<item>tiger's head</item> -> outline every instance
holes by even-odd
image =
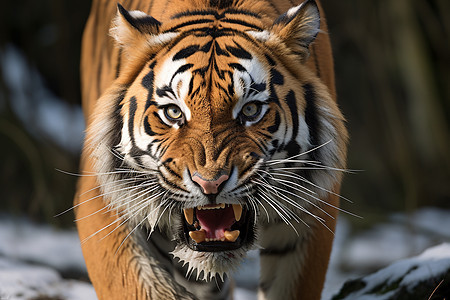
[[[120,47],[121,58],[116,81],[98,101],[88,135],[99,183],[108,206],[117,211],[132,230],[143,227],[150,231],[159,230],[175,243],[174,256],[205,277],[226,272],[235,267],[250,248],[257,244],[259,227],[281,220],[296,229],[300,223],[311,224],[320,222],[320,218],[309,211],[323,205],[322,198],[340,182],[340,169],[344,167],[346,135],[342,115],[324,85],[304,64],[308,57],[308,49],[318,33],[320,21],[318,9],[314,1],[307,1],[275,19],[261,5],[249,3],[244,8],[238,2],[230,7],[177,7],[171,16],[160,22],[140,11],[128,11],[120,6],[111,33]]]

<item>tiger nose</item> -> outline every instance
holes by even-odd
[[[201,186],[204,194],[217,194],[219,186],[227,180],[228,180],[229,176],[227,175],[221,175],[218,179],[214,180],[204,180],[200,175],[196,174],[192,175],[192,180]]]

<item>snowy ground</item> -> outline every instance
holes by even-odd
[[[83,300],[96,299],[94,289],[87,283],[65,278],[67,277],[79,277],[86,272],[76,232],[72,230],[60,231],[47,226],[34,224],[26,220],[0,216],[0,300],[30,299],[45,295],[58,299]],[[336,233],[335,248],[333,252],[325,289],[322,299],[327,300],[334,294],[338,292],[344,281],[358,276],[367,274],[401,259],[422,253],[425,249],[443,242],[450,242],[450,211],[429,208],[418,211],[411,216],[393,215],[387,223],[376,225],[370,230],[353,235],[352,229],[345,218],[340,218],[339,225]],[[257,277],[259,266],[256,252],[251,252],[244,265],[235,276],[239,284],[235,294],[237,300],[256,300]],[[441,255],[439,251],[429,251],[421,256],[425,258]]]
[[[402,259],[418,255],[427,249],[440,244],[450,242],[450,211],[433,208],[426,208],[417,211],[410,215],[396,214],[389,217],[386,223],[377,224],[368,230],[354,234],[349,224],[344,217],[339,219],[335,242],[322,299],[327,300],[339,291],[345,281],[372,273]]]
[[[360,285],[360,289],[349,294],[344,298],[339,298],[345,300],[370,300],[378,300],[397,299],[399,295],[404,295],[408,292],[408,295],[415,295],[416,299],[431,299],[431,296],[437,291],[440,297],[444,296],[441,292],[446,292],[438,290],[439,285],[445,282],[443,278],[450,268],[450,243],[445,243],[428,249],[421,254],[417,256],[395,262],[387,267],[380,270],[363,278]],[[424,287],[428,287],[428,282],[433,282],[430,289]],[[418,293],[426,292],[420,296],[419,297]],[[442,280],[440,284],[438,284],[439,280]],[[433,293],[431,288],[435,288]],[[403,299],[407,298],[403,296]]]

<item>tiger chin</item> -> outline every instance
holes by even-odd
[[[232,299],[231,273],[236,270],[250,249],[259,250],[261,267],[259,290],[259,299],[319,299],[325,278],[339,205],[339,189],[346,162],[347,133],[342,115],[336,103],[332,54],[321,4],[311,0],[292,6],[290,1],[242,0],[184,0],[124,1],[123,6],[99,0],[94,2],[84,33],[81,64],[83,105],[87,128],[75,205],[78,230],[90,278],[100,299]]]

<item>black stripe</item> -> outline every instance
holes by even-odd
[[[252,138],[254,137],[249,137],[249,139],[253,141],[262,153],[267,153],[268,149],[266,145],[262,141],[260,142],[259,140]]]
[[[258,131],[257,133],[263,137],[267,139],[269,139],[273,136],[262,131]]]
[[[242,65],[235,63],[231,63],[228,65],[232,68],[242,72],[247,72],[247,71]]]
[[[252,28],[256,30],[257,31],[263,31],[263,29],[262,28],[258,26],[247,22],[242,20],[236,19],[223,19],[222,22],[227,23],[242,25],[243,26]]]
[[[168,185],[174,189],[184,191],[182,192],[190,193],[190,192],[171,182],[163,176],[160,177],[160,178],[164,183]],[[159,172],[161,172],[160,169]]]
[[[208,19],[202,19],[198,20],[195,20],[184,22],[173,27],[172,27],[165,31],[165,33],[170,32],[176,31],[177,30],[183,27],[189,26],[192,25],[201,24],[210,23],[214,22],[214,20]]]
[[[169,139],[167,138],[163,138],[165,139],[160,139],[152,141],[152,145],[153,144],[157,143],[156,151],[155,155],[156,154],[161,151],[161,148],[164,148],[163,143],[167,141]],[[164,155],[162,154],[159,156],[161,157]]]
[[[120,13],[130,25],[137,29],[140,33],[141,31],[142,26],[150,26],[158,28],[161,26],[161,23],[153,17],[147,16],[140,18],[135,18],[132,16],[130,14],[122,5],[118,4],[117,5],[117,9],[118,7]]]
[[[187,58],[188,57],[192,55],[198,51],[200,47],[199,45],[191,45],[185,48],[184,48],[174,55],[173,60],[174,61]]]
[[[182,17],[197,16],[208,16],[208,15],[216,17],[218,15],[217,11],[211,10],[195,10],[191,11],[187,11],[173,15],[171,18],[172,19],[177,19]]]
[[[220,85],[217,85],[217,88],[222,91],[223,91],[223,92],[227,97],[228,98],[222,100],[227,103],[228,103],[228,99],[230,99],[233,95],[234,94],[229,94],[229,90]]]
[[[118,52],[116,68],[116,73],[115,77],[116,79],[118,78],[120,73],[121,63],[122,48],[119,48]]]
[[[301,153],[301,148],[297,142],[293,140],[292,140],[286,145],[285,145],[283,149],[287,151],[287,155],[290,157],[298,154]],[[293,163],[286,162],[285,164],[287,167],[293,165]]]
[[[291,114],[292,120],[292,127],[293,129],[292,140],[295,140],[298,134],[299,126],[299,117],[298,112],[297,103],[294,91],[290,90],[286,96],[285,101],[289,108]]]
[[[272,66],[272,67],[276,65],[276,62],[267,54],[265,54],[266,59],[270,66]]]
[[[132,145],[135,146],[134,131],[134,121],[135,115],[137,108],[137,101],[135,96],[134,96],[130,98],[129,103],[129,114],[128,127],[129,135],[131,139]]]
[[[261,92],[265,90],[266,90],[266,84],[265,82],[259,83],[257,83],[253,81],[250,86],[250,89],[253,91]]]
[[[273,125],[269,126],[267,129],[268,132],[272,134],[278,131],[281,120],[279,112],[277,111],[275,114],[275,119]]]
[[[228,9],[223,13],[228,14],[233,14],[242,15],[251,16],[259,19],[262,17],[257,13],[249,11],[236,9],[235,8],[231,8],[229,9]]]
[[[193,90],[193,83],[194,77],[191,77],[189,84],[189,88],[188,95],[192,95],[191,94]]]
[[[156,94],[160,97],[170,97],[169,94],[170,94],[174,97],[176,97],[174,92],[170,86],[166,85],[161,88],[157,88],[156,90]]]
[[[228,7],[231,6],[233,1],[231,0],[210,0],[210,6],[215,7],[217,7],[219,9],[223,9]]]
[[[320,125],[319,124],[318,115],[316,101],[316,97],[313,86],[310,83],[303,85],[304,95],[306,103],[305,114],[305,121],[308,127],[309,133],[309,139],[310,143],[313,147],[319,145],[319,137],[318,139]],[[313,154],[317,152],[315,150]]]
[[[161,157],[163,157],[167,151],[169,147],[169,145],[165,146],[164,146],[161,151]],[[163,142],[167,140],[166,138]]]
[[[271,71],[271,81],[273,84],[282,85],[284,84],[284,77],[279,71],[274,68],[272,68]]]
[[[252,59],[252,55],[241,46],[237,43],[235,41],[235,45],[238,47],[226,46],[226,49],[234,56],[241,59]]]
[[[172,42],[165,50],[166,53],[172,49],[176,45],[186,38],[191,39],[191,34],[196,36],[201,37],[207,36],[213,39],[222,36],[238,36],[245,39],[249,43],[258,47],[261,47],[254,40],[245,33],[241,31],[232,28],[228,28],[216,29],[212,30],[212,29],[208,27],[201,27],[195,28],[181,32],[179,36],[175,39]],[[165,31],[165,33],[170,32],[170,31]]]
[[[212,39],[211,41],[210,41],[201,48],[200,47],[200,51],[204,52],[206,53],[210,51],[213,41]],[[216,44],[218,43],[216,42],[215,42]]]
[[[171,85],[173,80],[175,76],[186,71],[187,70],[188,70],[193,67],[193,64],[186,64],[184,65],[183,65],[177,69],[177,70],[173,75],[170,81],[170,85]]]
[[[185,33],[189,33],[197,37],[209,37],[213,39],[216,39],[220,37],[229,36],[234,36],[240,31],[230,28],[225,28],[221,29],[206,27],[202,27],[204,28],[196,28],[185,32]]]
[[[273,255],[279,256],[283,256],[291,253],[295,251],[297,246],[297,242],[294,242],[294,243],[283,246],[285,247],[279,248],[275,247],[271,247],[263,249],[260,250],[260,255],[267,256],[275,256]]]
[[[153,70],[152,70],[144,76],[141,83],[143,87],[147,89],[149,92],[153,92],[153,88],[154,74]]]
[[[214,45],[215,53],[219,56],[224,56],[229,57],[229,53],[221,48],[219,44],[215,40]]]
[[[156,63],[156,61],[154,61],[149,65],[150,71],[147,75],[145,75],[141,83],[143,87],[147,89],[148,90],[147,99],[145,107],[145,111],[152,105],[156,105],[156,102],[153,101],[154,85],[154,73],[153,69]]]
[[[237,15],[241,15],[254,17],[259,19],[261,18],[259,14],[249,11],[236,9],[234,8],[228,8],[230,9],[226,9],[223,13],[219,14],[217,11],[213,10],[197,10],[187,11],[173,15],[170,19],[177,19],[182,17],[201,16],[212,16],[217,20],[223,19],[224,18],[226,14]]]
[[[147,75],[145,75],[141,82],[142,86],[148,90],[147,99],[145,106],[145,110],[147,110],[151,105],[155,105],[157,103],[153,101],[154,83],[154,73],[152,69]]]
[[[249,164],[246,168],[240,171],[239,177],[242,177],[240,178],[244,177],[245,174],[251,170],[252,170],[255,164]]]
[[[276,92],[273,84],[271,83],[270,82],[269,89],[270,95],[269,99],[271,103],[272,102],[278,105],[279,107],[280,105],[280,104],[278,96]]]
[[[178,174],[167,165],[163,165],[166,170],[172,175],[180,179],[183,179],[181,178],[183,177]]]
[[[146,133],[150,136],[154,136],[158,134],[154,132],[151,128],[151,127],[148,116],[146,116],[144,120],[144,129]]]
[[[123,119],[121,113],[122,107],[121,103],[124,98],[125,92],[123,91],[118,95],[120,96],[116,99],[115,106],[116,108],[112,116],[111,116],[114,121],[113,123],[113,127],[110,132],[116,133],[111,136],[111,140],[109,141],[108,148],[112,149],[120,143],[123,124]],[[113,161],[115,169],[120,167],[123,161],[115,156],[113,156],[114,160]]]
[[[126,20],[127,22],[140,32],[142,32],[142,27],[144,27],[149,26],[158,28],[162,24],[161,23],[152,17],[148,16],[136,18],[130,15],[130,13],[119,4],[117,4],[118,8],[118,9],[121,14]]]
[[[227,89],[228,91],[228,95],[231,97],[235,95],[234,86],[233,81],[231,81],[228,85]]]
[[[292,90],[290,90],[285,99],[290,111],[292,120],[292,135],[291,139],[285,147],[285,149],[288,153],[289,157],[295,155],[299,153],[301,149],[296,140],[298,134],[299,128],[299,118],[295,94]]]
[[[166,125],[164,126],[168,126],[161,118],[157,112],[153,112],[153,115],[158,119],[160,123]]]

